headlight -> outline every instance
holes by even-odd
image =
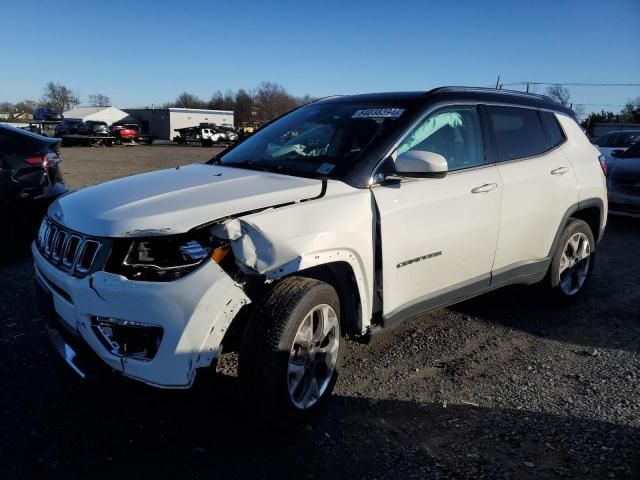
[[[133,280],[152,281],[171,281],[185,276],[207,261],[212,260],[218,263],[222,262],[230,250],[229,244],[212,236],[207,229],[182,235],[128,239],[117,240],[114,244],[114,249],[106,269],[110,272],[119,274]]]

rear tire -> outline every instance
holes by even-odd
[[[288,277],[275,285],[256,308],[246,330],[240,347],[239,364],[239,377],[248,401],[253,405],[257,404],[259,412],[271,422],[278,424],[296,423],[304,420],[321,406],[331,394],[336,381],[344,344],[340,327],[340,306],[337,292],[328,284],[319,280],[302,277]]]
[[[546,280],[552,294],[557,300],[564,301],[572,300],[580,296],[589,282],[595,261],[595,241],[592,230],[587,223],[582,220],[571,218],[563,232],[553,257],[549,272]]]

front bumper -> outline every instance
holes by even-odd
[[[45,307],[45,312],[53,329],[52,339],[58,350],[77,373],[88,374],[81,365],[94,355],[105,366],[130,378],[161,388],[187,388],[193,384],[197,368],[209,366],[216,357],[224,334],[240,309],[250,301],[241,288],[213,261],[207,263],[186,277],[172,282],[147,282],[131,281],[121,276],[100,271],[84,278],[75,278],[51,264],[32,245],[36,279],[45,296],[50,295],[50,308]],[[162,340],[154,359],[146,360],[116,355],[109,351],[92,326],[92,318],[103,317],[160,326],[163,330]]]

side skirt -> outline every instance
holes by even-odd
[[[490,274],[484,275],[425,296],[399,308],[380,318],[377,324],[370,329],[370,336],[375,335],[396,326],[405,320],[415,315],[442,308],[461,302],[508,285],[523,284],[527,285],[539,282],[544,278],[551,263],[551,256],[543,260],[531,262],[522,262],[502,268]]]

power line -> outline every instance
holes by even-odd
[[[588,106],[605,107],[624,107],[627,105],[623,104],[604,104],[586,103],[574,103],[574,105]]]
[[[502,83],[501,86],[528,85],[541,85],[564,86],[572,86],[595,87],[640,87],[640,83],[602,83],[580,82],[548,82],[526,81],[518,82]]]

